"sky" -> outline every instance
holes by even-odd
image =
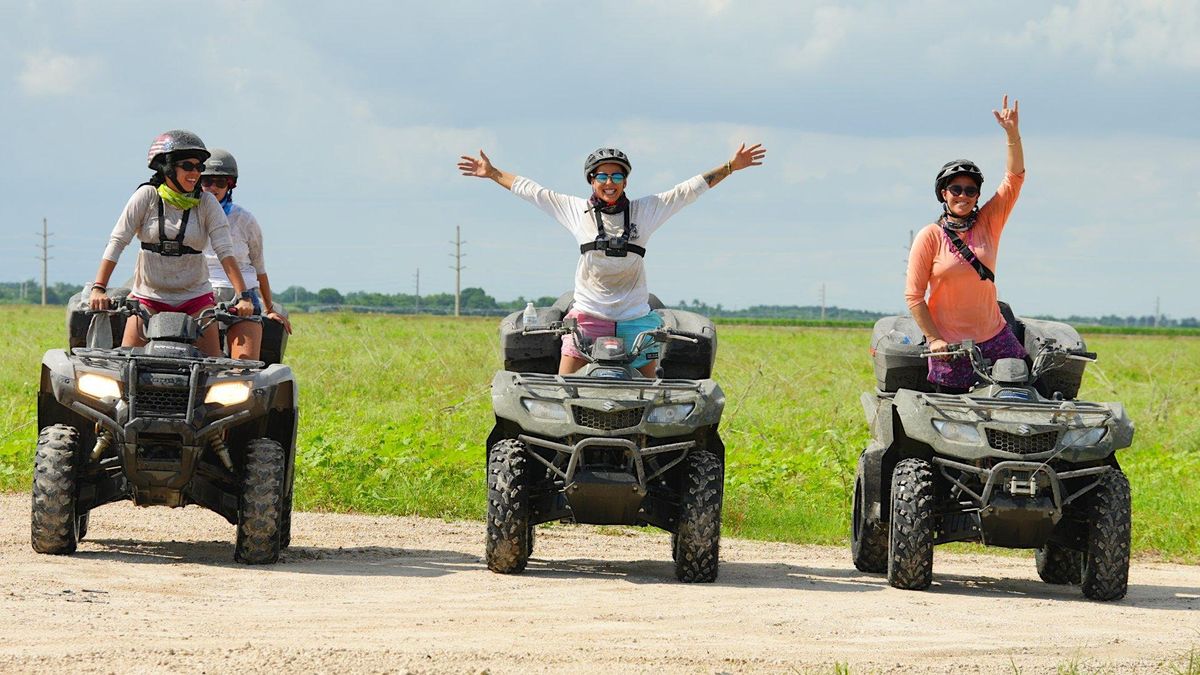
[[[630,195],[657,193],[727,161],[741,142],[765,144],[765,165],[735,174],[670,220],[651,240],[646,262],[651,290],[668,302],[696,299],[733,308],[762,304],[827,304],[880,311],[901,311],[909,236],[941,213],[931,186],[939,166],[961,156],[981,164],[988,196],[1004,174],[1005,137],[992,115],[1005,93],[1019,100],[1028,179],[1002,239],[996,274],[999,293],[1021,314],[1139,315],[1200,316],[1196,266],[1200,243],[1200,4],[1194,0],[1098,0],[971,3],[930,0],[867,2],[668,0],[586,3],[514,0],[506,3],[219,0],[197,3],[0,1],[0,280],[40,278],[41,219],[50,223],[50,281],[91,281],[109,234],[132,190],[147,177],[145,151],[158,132],[183,127],[236,155],[242,173],[234,198],[256,215],[264,230],[271,286],[412,293],[418,268],[422,293],[452,292],[454,227],[463,229],[463,287],[478,286],[500,299],[557,295],[570,287],[578,254],[572,237],[546,215],[489,181],[459,176],[456,158],[484,149],[497,166],[562,192],[587,195],[581,162],[596,146],[618,146],[631,157]],[[131,276],[133,249],[126,250],[114,280]]]

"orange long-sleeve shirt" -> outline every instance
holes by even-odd
[[[983,342],[999,334],[1006,325],[998,307],[996,287],[993,282],[981,280],[977,272],[957,252],[939,225],[934,223],[922,229],[914,239],[908,262],[905,297],[910,310],[925,301],[942,339],[952,343],[967,339]],[[979,260],[995,272],[1001,233],[1023,186],[1024,174],[1007,173],[993,197],[980,208],[975,224],[969,231],[957,233]]]

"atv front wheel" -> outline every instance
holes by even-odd
[[[886,572],[888,567],[888,533],[886,528],[876,520],[870,517],[866,510],[866,499],[861,458],[856,473],[852,507],[852,515],[851,550],[853,563],[858,570],[871,573],[879,573]]]
[[[897,464],[892,475],[891,490],[891,515],[888,548],[887,575],[889,584],[896,588],[910,590],[924,590],[932,584],[932,577],[935,513],[934,515],[935,489],[931,465],[923,459],[907,458]]]
[[[532,529],[529,524],[530,512],[526,449],[523,443],[514,439],[506,439],[498,442],[490,448],[488,460],[488,501],[486,555],[488,568],[494,572],[506,574],[519,573],[525,569],[532,547]]]
[[[32,490],[31,527],[31,544],[36,552],[46,554],[70,554],[75,552],[80,538],[79,532],[80,518],[76,515],[78,456],[78,431],[72,426],[57,424],[42,429],[37,442]]]
[[[277,562],[281,551],[283,516],[286,498],[285,491],[286,459],[282,444],[274,440],[265,438],[250,440],[247,446],[246,465],[238,514],[237,539],[235,547],[235,561],[247,564],[269,564]]]
[[[1041,579],[1048,584],[1072,584],[1077,585],[1081,583],[1082,567],[1082,553],[1051,542],[1037,549],[1035,556],[1036,568]]]
[[[1128,479],[1119,469],[1113,468],[1105,474],[1089,496],[1088,511],[1088,545],[1083,557],[1081,586],[1084,596],[1096,600],[1107,601],[1123,598],[1127,592],[1131,536],[1131,497]]]
[[[718,575],[721,516],[723,497],[723,467],[721,461],[712,452],[698,451],[689,454],[685,461],[686,465],[681,503],[678,533],[674,540],[674,555],[676,576],[680,581],[692,583],[697,582],[705,583],[715,581]]]

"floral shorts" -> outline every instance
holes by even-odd
[[[970,360],[966,355],[946,360],[934,358],[929,358],[928,381],[946,387],[961,389],[968,389],[978,380]],[[1024,358],[1027,354],[1023,346],[1017,339],[1010,327],[1006,325],[1000,333],[986,341],[976,345],[980,350],[984,358],[993,362],[1002,358]]]

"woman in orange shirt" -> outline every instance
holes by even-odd
[[[935,194],[943,206],[943,213],[938,221],[923,228],[914,240],[908,263],[906,286],[906,303],[926,338],[931,352],[945,352],[949,344],[972,339],[987,359],[1022,358],[1027,354],[999,311],[993,273],[1001,234],[1023,184],[1025,170],[1018,124],[1018,101],[1010,108],[1005,94],[1001,110],[992,112],[1007,136],[1007,171],[995,195],[982,206],[978,206],[983,176],[977,165],[968,160],[955,160],[944,165],[935,180]],[[968,359],[930,358],[928,379],[943,391],[962,392],[974,384],[975,375]]]

